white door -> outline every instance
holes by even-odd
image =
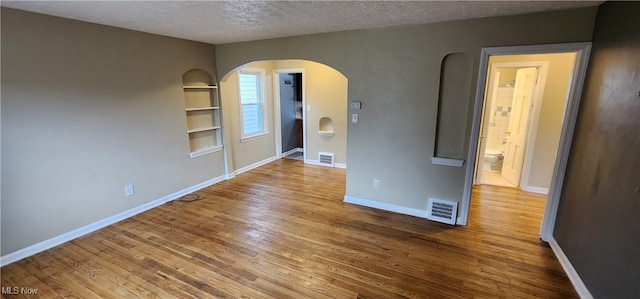
[[[506,140],[506,147],[504,157],[502,172],[502,176],[517,187],[519,186],[524,159],[525,149],[528,132],[529,117],[537,79],[537,68],[524,68],[517,70],[511,112]]]

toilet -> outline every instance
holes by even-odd
[[[504,151],[487,149],[485,152],[484,159],[483,171],[500,172],[501,172],[502,168],[503,156],[503,152]]]

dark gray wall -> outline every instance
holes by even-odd
[[[297,147],[295,120],[296,115],[295,106],[296,95],[294,85],[295,75],[291,74],[279,74],[280,103],[281,119],[282,152],[287,152]],[[291,81],[291,84],[285,84],[285,80]]]
[[[640,89],[640,2],[608,2],[599,7],[593,40],[593,50],[569,161],[555,229],[554,236],[594,298],[640,298]]]

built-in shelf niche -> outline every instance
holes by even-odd
[[[436,125],[436,136],[432,164],[461,167],[463,163],[465,155],[464,151],[465,135],[467,124],[467,116],[469,109],[469,103],[471,83],[471,77],[473,65],[473,60],[469,54],[465,53],[452,53],[445,56],[442,61],[440,79],[440,91],[438,99],[438,105]]]
[[[333,136],[334,134],[334,128],[332,119],[328,117],[321,117],[319,121],[319,127],[318,134],[321,136]]]
[[[200,69],[194,69],[187,72],[182,76],[183,82],[184,103],[188,134],[190,151],[189,156],[193,158],[218,151],[222,149],[220,106],[218,97],[217,86],[211,84],[212,80],[208,72]]]

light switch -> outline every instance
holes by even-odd
[[[130,185],[126,185],[124,189],[125,191],[125,196],[130,196],[134,194],[134,188],[132,184],[128,184]]]
[[[356,124],[358,121],[358,114],[354,114],[356,113],[352,114],[352,123]]]
[[[311,112],[311,105],[307,105],[307,112]]]

